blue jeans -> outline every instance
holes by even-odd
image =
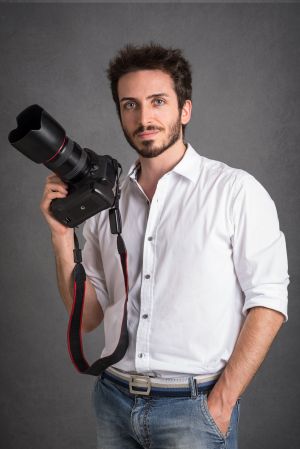
[[[126,389],[105,378],[98,376],[92,394],[92,400],[97,422],[97,449],[238,449],[237,436],[237,430],[239,415],[239,401],[237,401],[232,413],[229,429],[225,436],[221,433],[210,414],[207,405],[207,392],[201,392],[195,397],[162,397],[140,396],[129,393]]]

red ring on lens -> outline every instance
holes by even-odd
[[[48,160],[45,162],[48,163],[51,161],[57,156],[64,146],[66,141],[66,136],[64,136],[64,139],[62,144],[55,154]]]

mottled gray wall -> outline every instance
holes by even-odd
[[[0,133],[1,141],[1,368],[1,446],[6,449],[93,449],[95,442],[94,420],[90,404],[90,392],[94,379],[78,375],[69,361],[66,343],[67,315],[58,297],[49,231],[39,211],[39,204],[47,169],[30,162],[7,143],[7,134],[15,125],[15,115],[31,103],[39,103],[64,125],[69,135],[83,145],[118,158],[126,170],[135,157],[121,134],[105,75],[106,64],[116,50],[128,41],[142,43],[154,39],[164,44],[181,47],[193,66],[194,103],[193,118],[187,132],[188,139],[201,154],[249,171],[267,188],[277,206],[281,227],[287,239],[291,283],[290,288],[289,322],[282,330],[261,370],[247,391],[242,402],[240,436],[242,449],[294,449],[300,445],[299,422],[299,284],[298,280],[299,256],[299,90],[300,6],[295,4],[142,4],[0,4],[1,109]],[[100,353],[103,335],[101,330],[85,339],[90,361]]]

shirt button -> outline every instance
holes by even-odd
[[[143,353],[139,353],[138,356],[140,358],[144,357],[143,356]]]
[[[148,318],[148,314],[143,314],[145,315],[142,315],[143,320],[144,319]]]
[[[150,275],[148,273],[146,276],[145,274],[145,279],[149,279],[150,277]]]
[[[150,236],[149,238],[148,236],[148,241],[152,241],[153,239],[154,238]]]

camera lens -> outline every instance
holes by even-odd
[[[65,131],[61,125],[42,108],[38,105],[32,105],[27,108],[17,116],[17,121],[18,127],[10,132],[8,138],[10,143],[19,151],[36,163],[42,163],[66,182],[77,181],[86,175],[89,170],[88,154],[78,144],[67,137]]]

